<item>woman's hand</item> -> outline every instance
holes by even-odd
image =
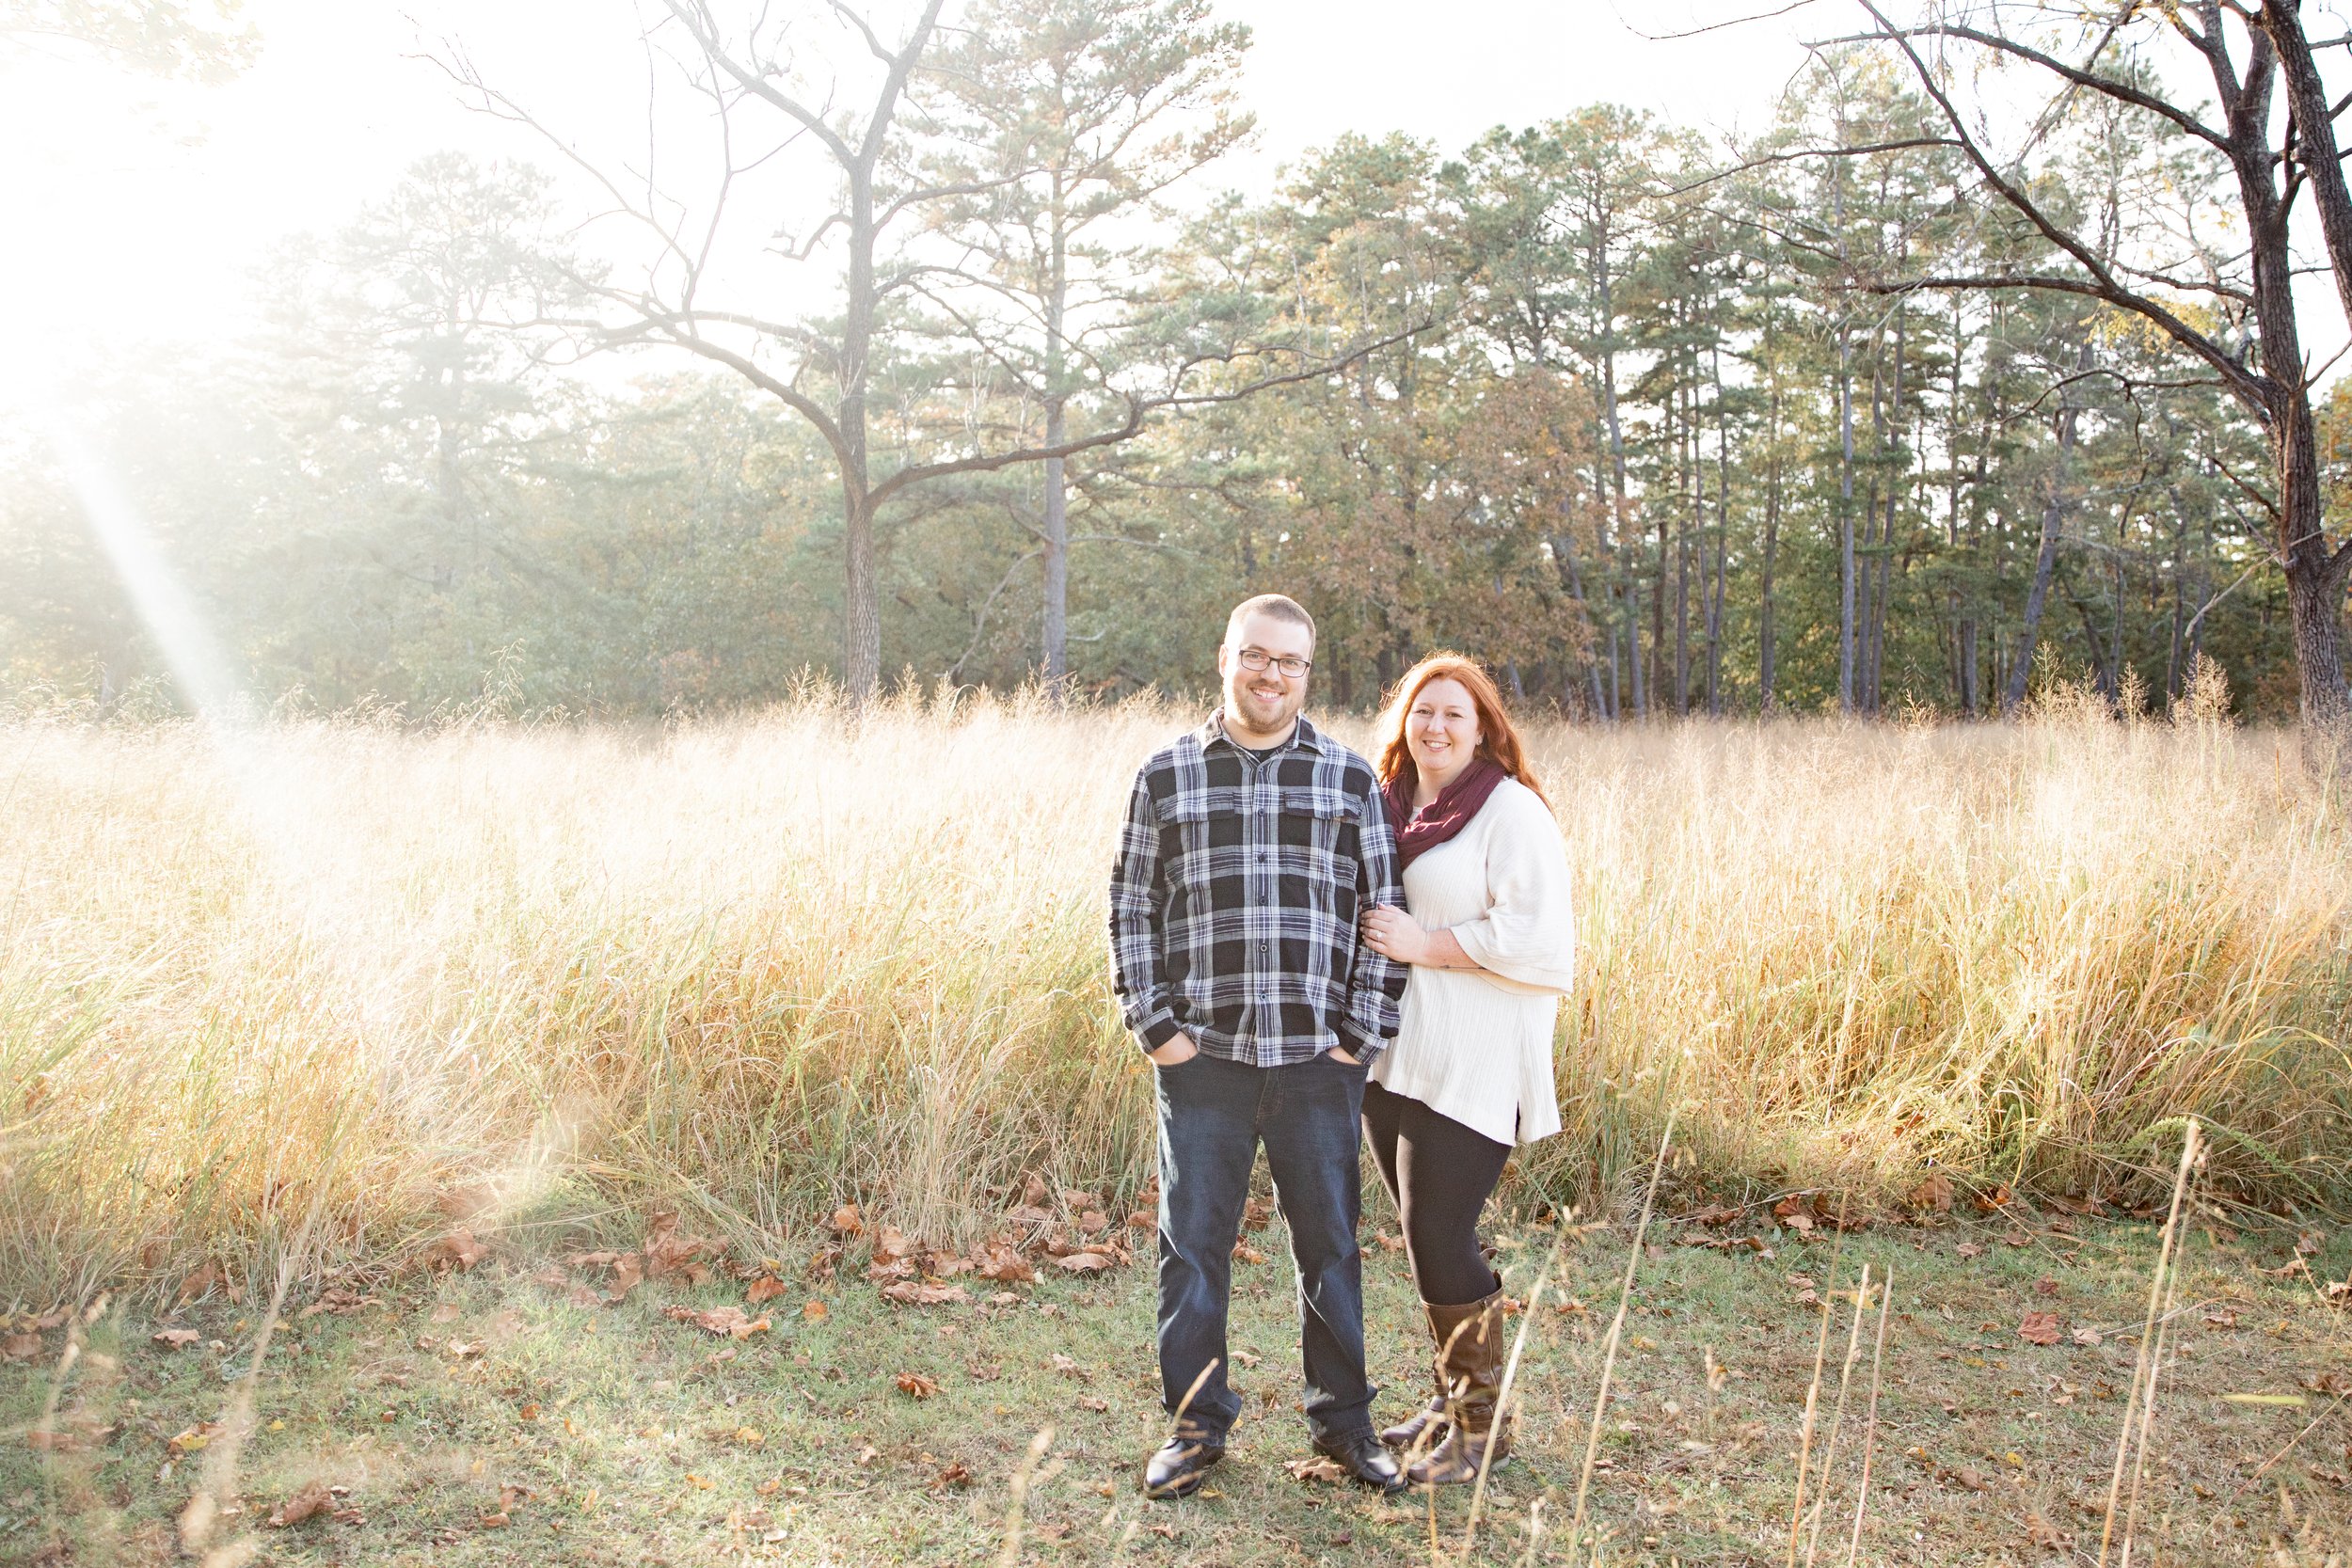
[[[1393,906],[1376,906],[1365,911],[1361,921],[1363,941],[1376,953],[1394,961],[1409,965],[1424,963],[1429,957],[1430,936],[1406,910]]]

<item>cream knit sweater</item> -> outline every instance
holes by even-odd
[[[1403,873],[1407,910],[1425,929],[1449,928],[1478,971],[1413,967],[1403,1004],[1400,1034],[1375,1062],[1370,1076],[1394,1093],[1410,1097],[1501,1143],[1526,1145],[1561,1131],[1552,1070],[1554,1027],[1559,998],[1572,988],[1574,930],[1569,876],[1562,834],[1547,805],[1526,786],[1507,778],[1456,837],[1419,856]]]

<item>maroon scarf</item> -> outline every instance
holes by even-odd
[[[1400,873],[1422,854],[1453,839],[1469,825],[1499,784],[1510,775],[1493,759],[1478,756],[1416,816],[1402,773],[1383,785],[1383,793],[1397,838]]]

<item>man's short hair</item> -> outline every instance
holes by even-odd
[[[1302,626],[1308,631],[1311,644],[1316,635],[1313,620],[1307,610],[1294,599],[1280,594],[1263,594],[1251,597],[1235,607],[1229,617],[1225,637],[1227,645],[1235,646],[1234,640],[1243,622],[1252,616],[1262,616]]]

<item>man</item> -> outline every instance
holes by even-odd
[[[1393,842],[1372,767],[1301,718],[1315,641],[1311,618],[1291,598],[1267,594],[1234,609],[1216,656],[1224,704],[1203,725],[1157,752],[1137,774],[1111,879],[1110,926],[1116,989],[1125,1022],[1155,1068],[1160,1173],[1158,1352],[1173,1436],[1146,1465],[1145,1490],[1154,1498],[1189,1496],[1219,1459],[1242,1403],[1226,1378],[1231,1260],[1259,1147],[1263,1145],[1296,1265],[1308,1414],[1316,1449],[1363,1482],[1391,1492],[1405,1483],[1372,1427],[1362,1333],[1359,1138],[1366,1067],[1397,1031],[1406,972],[1359,943],[1360,911],[1399,901]]]

